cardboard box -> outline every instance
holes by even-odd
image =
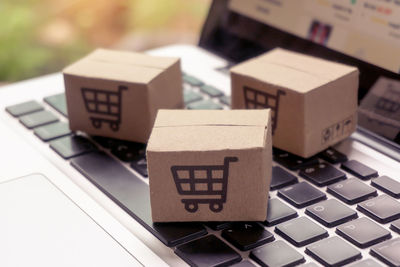
[[[357,99],[359,75],[357,68],[308,56],[278,48],[242,63],[231,69],[232,89],[232,109],[244,109],[271,108],[273,146],[292,153],[302,157],[309,157],[323,150],[348,136],[356,129],[357,119]]]
[[[271,165],[272,157],[270,115],[269,110],[160,110],[150,137],[147,149],[147,155],[152,213],[153,222],[202,221],[264,221],[266,217],[268,194],[271,177]]]
[[[176,58],[156,57],[138,53],[99,49],[64,69],[63,73],[65,85],[69,123],[71,130],[80,130],[89,134],[145,143],[149,137],[158,109],[163,108],[183,108],[182,82],[180,64],[180,60]]]

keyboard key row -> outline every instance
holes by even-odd
[[[168,246],[174,246],[191,240],[201,236],[207,234],[206,228],[197,223],[173,223],[153,224],[151,217],[151,211],[149,191],[149,187],[138,177],[133,173],[129,171],[117,161],[103,152],[96,151],[72,159],[71,164],[74,167],[92,182],[96,186],[108,196],[123,209],[145,227],[149,231]]]

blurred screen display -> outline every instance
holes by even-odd
[[[353,57],[396,73],[400,73],[400,0],[387,0],[383,1],[371,0],[303,0],[299,1],[287,0],[230,0],[229,5],[230,10],[297,36],[314,42]]]

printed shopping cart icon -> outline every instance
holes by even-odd
[[[197,211],[199,204],[209,204],[209,209],[214,212],[221,212],[223,208],[223,203],[226,202],[229,171],[229,166],[230,162],[238,162],[238,157],[225,157],[223,165],[188,166],[172,166],[171,170],[177,189],[178,193],[185,198],[181,200],[185,207],[186,210],[193,213]]]
[[[277,90],[276,95],[267,93],[245,86],[244,87],[244,93],[245,105],[246,109],[260,109],[271,108],[271,118],[272,134],[274,134],[278,121],[278,116],[280,96],[287,94],[281,90]]]
[[[400,111],[400,91],[396,91],[390,87],[385,91],[384,95],[379,98],[375,105],[375,109],[388,113],[396,113],[399,109]]]
[[[93,127],[97,128],[101,128],[103,122],[108,123],[111,130],[115,131],[119,131],[119,126],[121,122],[121,113],[122,105],[121,96],[123,90],[127,90],[127,86],[119,86],[117,92],[90,88],[82,88],[81,91],[87,111],[94,116],[90,117]]]

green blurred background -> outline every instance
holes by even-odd
[[[0,80],[2,84],[59,71],[67,65],[97,47],[104,47],[128,50],[139,51],[174,43],[197,43],[202,24],[206,17],[210,0],[0,0]]]

